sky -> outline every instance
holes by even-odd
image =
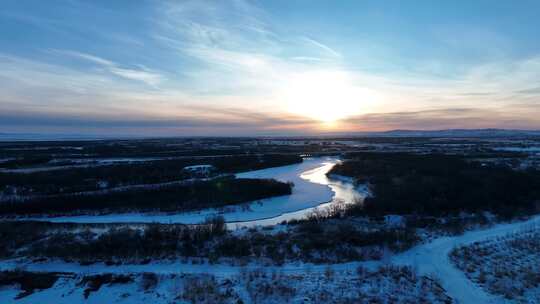
[[[3,0],[0,16],[0,133],[24,133],[147,136],[198,136],[309,135],[404,129],[431,130],[458,128],[540,129],[540,1],[459,1],[317,1],[313,0],[149,1]]]

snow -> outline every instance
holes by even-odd
[[[540,303],[540,267],[540,255],[538,251],[540,247],[540,225],[534,227],[530,227],[519,232],[474,243],[454,249],[450,255],[453,263],[466,274],[469,279],[478,284],[491,293],[500,295],[508,299],[512,299],[520,303]]]
[[[532,146],[530,147],[498,147],[493,149],[499,151],[518,152],[540,152],[540,147],[536,146]]]
[[[226,277],[250,270],[259,270],[267,272],[277,271],[288,274],[301,274],[307,272],[316,272],[321,273],[325,271],[330,267],[336,272],[354,269],[360,265],[368,269],[375,269],[383,264],[378,261],[350,262],[330,265],[326,264],[322,264],[302,263],[298,262],[285,264],[281,266],[268,266],[258,263],[251,263],[243,266],[239,266],[222,264],[210,264],[206,262],[201,263],[197,262],[187,263],[180,261],[157,261],[146,264],[137,264],[107,265],[104,263],[97,263],[89,265],[81,265],[78,263],[72,263],[59,260],[42,262],[34,262],[24,259],[14,259],[10,260],[5,260],[0,262],[0,271],[19,269],[35,272],[64,272],[84,274],[98,274],[102,273],[125,274],[139,274],[149,272],[160,274],[204,274],[208,273],[220,277]]]
[[[360,266],[372,271],[383,265],[402,265],[411,266],[418,274],[433,277],[439,280],[447,295],[462,304],[472,303],[507,303],[505,299],[487,293],[479,286],[468,280],[464,273],[459,270],[450,262],[449,253],[453,248],[521,231],[531,226],[540,224],[540,215],[525,221],[506,224],[500,224],[487,229],[467,232],[461,236],[445,237],[438,238],[429,243],[419,245],[403,253],[391,257],[384,261],[372,261],[331,264],[289,263],[282,266],[273,266],[261,268],[265,265],[253,263],[242,266],[236,266],[221,264],[195,263],[189,264],[178,261],[160,261],[142,265],[125,264],[127,265],[108,266],[102,263],[90,265],[82,265],[60,261],[52,261],[37,263],[26,260],[8,260],[0,262],[0,270],[21,269],[29,271],[60,271],[81,274],[114,273],[119,274],[140,274],[146,272],[152,272],[161,275],[184,274],[202,275],[208,273],[221,278],[229,278],[247,271],[261,271],[267,273],[277,272],[292,276],[307,276],[315,274],[324,274],[330,271],[334,273],[339,277]],[[35,294],[54,297],[59,295],[56,284],[54,288]],[[13,297],[13,293],[9,288],[0,291],[0,299],[9,299]],[[49,303],[45,300],[39,301],[33,295],[18,303],[40,303]],[[119,297],[118,293],[112,289],[111,294]],[[138,302],[142,303],[141,298],[137,298]],[[65,303],[69,303],[69,296]]]
[[[412,265],[421,274],[432,274],[439,278],[443,286],[451,297],[455,299],[461,304],[472,303],[470,304],[485,303],[507,303],[504,299],[487,293],[477,285],[467,279],[466,275],[458,269],[451,263],[449,255],[453,248],[496,237],[505,235],[519,231],[526,227],[540,223],[540,216],[536,216],[528,221],[497,225],[488,229],[467,232],[460,236],[438,238],[431,242],[426,244],[420,245],[392,258],[392,262],[396,264],[407,265]]]
[[[214,166],[206,164],[202,164],[204,165],[195,165],[187,166],[182,169],[186,170],[206,170],[213,169],[214,167]]]
[[[335,158],[325,157],[323,158],[313,158],[305,159],[302,163],[253,171],[237,174],[237,178],[273,178],[285,182],[293,182],[294,186],[291,195],[279,196],[261,200],[240,206],[226,207],[222,209],[205,209],[200,211],[172,214],[132,213],[97,215],[65,216],[58,217],[36,218],[31,219],[55,222],[98,223],[149,223],[153,222],[194,224],[203,222],[208,216],[222,215],[231,227],[243,227],[257,225],[269,225],[278,223],[284,220],[304,217],[316,207],[324,207],[333,199],[348,202],[352,202],[365,196],[367,192],[367,188],[356,189],[354,185],[328,179],[325,174],[339,161]]]
[[[403,216],[397,215],[387,215],[384,217],[386,226],[390,227],[391,228],[404,228],[406,225],[406,220]]]
[[[75,158],[57,159],[52,160],[48,163],[52,165],[33,167],[25,168],[9,169],[1,168],[0,172],[9,173],[21,173],[26,174],[39,172],[60,170],[80,168],[86,168],[110,165],[112,164],[127,163],[133,163],[155,161],[169,159],[173,158],[159,157],[140,157],[138,158],[93,158],[73,159]],[[68,162],[73,164],[65,165],[53,165],[61,162]]]
[[[15,288],[0,290],[0,300],[4,303],[119,303],[251,303],[269,304],[288,303],[355,303],[360,300],[377,304],[382,299],[389,303],[411,303],[420,298],[426,303],[445,303],[447,298],[437,283],[426,277],[417,277],[406,270],[386,268],[373,271],[365,269],[348,269],[338,274],[330,270],[320,273],[307,272],[300,275],[291,275],[280,272],[267,273],[259,270],[250,270],[225,278],[221,278],[206,274],[187,275],[161,274],[156,276],[154,285],[143,287],[144,275],[130,275],[131,282],[104,284],[97,290],[89,293],[87,300],[83,295],[87,285],[79,284],[84,275],[60,278],[53,287],[42,291],[37,291],[19,300],[13,300],[18,292]]]
[[[0,299],[2,303],[11,303],[24,304],[28,303],[53,304],[59,304],[63,303],[67,304],[80,303],[96,304],[109,303],[147,303],[150,301],[154,302],[160,298],[155,294],[146,294],[140,291],[136,284],[122,284],[104,285],[95,293],[91,293],[87,300],[83,297],[84,287],[77,285],[79,281],[71,278],[60,278],[53,287],[45,290],[36,292],[28,296],[17,300],[13,300],[19,291],[15,289],[0,291]],[[137,293],[137,297],[131,297],[129,296]],[[164,301],[157,303],[168,303]]]

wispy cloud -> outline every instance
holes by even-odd
[[[302,39],[308,43],[313,45],[321,49],[330,55],[337,58],[340,58],[342,55],[337,51],[323,43],[311,38],[307,37],[302,37]]]
[[[295,56],[290,58],[293,60],[301,61],[316,62],[320,62],[324,60],[318,57],[302,56]]]
[[[151,70],[143,69],[138,70],[125,68],[113,67],[109,67],[109,71],[114,74],[121,77],[128,79],[140,81],[155,87],[162,81],[164,77],[160,74]]]
[[[31,25],[33,31],[45,30],[73,40],[69,43],[57,43],[47,47],[36,47],[34,56],[21,51],[19,55],[2,50],[0,57],[0,112],[12,114],[12,118],[0,117],[4,126],[20,124],[37,127],[49,124],[59,127],[100,125],[121,128],[149,127],[154,131],[161,128],[174,132],[237,132],[251,131],[261,134],[268,132],[319,132],[322,124],[309,117],[310,109],[321,107],[314,112],[324,113],[340,106],[351,106],[343,111],[348,115],[336,125],[335,131],[406,128],[479,127],[539,127],[540,90],[533,84],[540,83],[540,54],[528,53],[530,57],[506,56],[509,39],[493,31],[471,29],[465,36],[457,36],[453,29],[435,31],[445,47],[464,51],[460,55],[476,52],[483,55],[487,40],[494,40],[500,48],[479,61],[450,61],[442,57],[416,55],[414,61],[395,60],[395,51],[367,39],[338,44],[339,38],[314,31],[305,34],[300,28],[279,23],[261,7],[264,3],[239,0],[231,1],[187,1],[155,2],[140,20],[144,29],[101,28],[82,21],[75,30],[70,30],[68,20],[16,13],[2,14],[21,24]],[[90,33],[111,44],[100,45],[79,37],[81,33]],[[370,62],[393,61],[391,70],[365,64]],[[116,20],[123,12],[108,10],[104,14]],[[77,2],[73,2],[72,11],[84,15]],[[369,42],[377,46],[369,49]]]
[[[533,87],[531,88],[523,89],[515,91],[514,93],[519,94],[536,95],[540,95],[540,87]]]
[[[446,108],[434,110],[429,110],[405,112],[373,113],[357,116],[348,119],[343,123],[348,124],[348,129],[359,130],[387,130],[400,129],[423,130],[453,129],[458,128],[497,128],[520,129],[536,129],[540,128],[540,122],[535,118],[540,114],[540,110],[530,105],[524,105],[530,115],[524,115],[518,111],[516,112],[513,106],[509,107],[493,108],[489,109],[483,108]]]
[[[119,64],[107,59],[90,54],[67,50],[53,50],[52,52],[59,54],[79,58],[91,62],[100,66],[110,73],[123,78],[131,80],[140,81],[154,87],[156,87],[165,77],[156,71],[151,70],[144,67],[132,68],[121,67]]]
[[[79,58],[104,66],[113,66],[115,65],[112,61],[96,56],[89,54],[74,51],[68,50],[52,50],[52,52],[63,55],[66,55]]]
[[[88,129],[121,128],[120,132],[132,132],[126,129],[147,128],[147,132],[173,132],[206,135],[210,135],[218,129],[225,134],[229,132],[233,134],[249,133],[265,135],[289,132],[316,130],[316,121],[277,111],[265,111],[263,106],[259,111],[247,110],[245,106],[251,99],[234,96],[199,96],[173,90],[147,90],[129,82],[120,82],[110,75],[87,69],[81,71],[52,64],[48,64],[6,55],[0,55],[0,80],[0,89],[4,93],[0,97],[0,123],[4,129],[14,129],[18,127],[36,130],[46,130],[50,128],[69,128]],[[86,60],[107,64],[105,59],[84,55]],[[239,106],[235,107],[235,101]]]
[[[149,117],[145,115],[127,115],[98,114],[82,115],[71,113],[57,113],[46,111],[8,111],[0,113],[0,125],[4,130],[14,126],[21,128],[32,130],[62,129],[75,127],[79,130],[93,131],[107,129],[118,134],[128,134],[136,130],[144,129],[144,134],[151,132],[163,135],[180,134],[203,135],[272,135],[295,134],[309,134],[316,131],[317,122],[297,116],[279,115],[274,115],[261,112],[252,112],[241,109],[230,108],[226,109],[216,109],[211,107],[195,106],[189,109],[197,115],[183,115],[163,117]]]

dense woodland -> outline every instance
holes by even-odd
[[[34,222],[0,222],[0,257],[9,258],[22,255],[38,258],[56,258],[84,263],[102,262],[111,263],[128,262],[143,263],[155,259],[186,257],[207,259],[211,262],[216,262],[220,258],[262,259],[274,263],[280,264],[286,261],[307,261],[316,263],[379,259],[385,254],[386,247],[396,250],[405,250],[419,240],[413,229],[384,229],[372,231],[358,228],[350,223],[337,224],[330,222],[323,224],[310,221],[297,224],[293,229],[273,234],[269,234],[262,231],[250,231],[240,234],[231,233],[226,230],[223,218],[209,218],[204,224],[194,226],[155,224],[143,225],[144,229],[122,227],[98,234],[88,230],[80,229],[76,232],[70,231],[71,224],[57,224]]]
[[[361,182],[368,182],[372,185],[374,196],[366,199],[363,208],[359,207],[351,210],[351,213],[386,214],[408,214],[412,213],[438,215],[468,211],[489,211],[504,216],[513,216],[518,214],[536,212],[540,206],[540,172],[536,170],[515,170],[502,166],[489,165],[467,160],[459,156],[430,154],[422,155],[395,153],[358,153],[349,155],[350,159],[332,169],[330,174],[338,174],[356,178]]]
[[[0,203],[0,214],[5,215],[52,214],[63,214],[73,212],[93,211],[98,212],[131,211],[187,211],[208,208],[216,208],[228,205],[253,201],[273,196],[286,195],[291,193],[293,185],[270,179],[237,179],[231,176],[207,181],[201,181],[183,185],[170,185],[154,188],[133,190],[117,192],[107,192],[93,195],[79,194],[31,198],[23,201],[16,200]]]
[[[193,158],[118,164],[103,166],[95,166],[80,168],[75,168],[27,173],[14,173],[0,172],[0,191],[10,195],[16,188],[16,194],[20,195],[53,194],[69,193],[102,189],[104,184],[108,188],[120,186],[139,184],[153,184],[188,179],[193,176],[181,170],[187,166],[201,164],[210,164],[216,168],[215,175],[241,172],[291,164],[302,162],[302,158],[296,155],[289,155],[270,154],[266,155],[253,155],[227,156],[207,158]]]

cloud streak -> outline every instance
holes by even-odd
[[[107,28],[82,22],[71,30],[69,21],[54,22],[55,18],[11,13],[10,21],[31,25],[33,31],[39,31],[40,20],[44,20],[41,32],[72,40],[68,43],[55,42],[46,47],[36,46],[28,53],[0,49],[0,106],[2,126],[15,129],[19,126],[39,130],[47,126],[70,129],[108,127],[123,130],[147,130],[186,134],[208,134],[223,132],[267,134],[338,132],[394,129],[419,129],[477,127],[539,128],[540,89],[533,84],[540,83],[540,53],[528,52],[526,56],[505,56],[509,48],[502,48],[484,60],[449,61],[443,56],[412,56],[414,60],[393,61],[398,50],[377,46],[376,34],[362,33],[362,40],[351,36],[329,35],[307,27],[294,27],[263,8],[265,3],[238,0],[230,2],[182,1],[159,2],[139,11],[139,16],[132,11],[98,10],[108,19]],[[463,52],[484,53],[484,39],[498,36],[497,45],[507,45],[510,40],[500,33],[472,29],[465,39],[457,39],[452,27],[443,31],[442,45],[458,50],[464,42]],[[336,105],[351,106],[343,111],[349,116],[329,127],[308,116],[311,108],[320,107],[316,112],[329,114]],[[81,7],[74,1],[71,13],[84,14],[92,4]],[[130,13],[142,24],[140,28],[119,25],[132,19]],[[370,65],[370,62],[392,62],[392,69]],[[94,38],[111,44],[96,43],[79,33],[94,33]],[[309,28],[309,34],[301,29]],[[322,94],[327,100],[319,100]]]
[[[137,69],[121,67],[118,63],[93,55],[69,50],[54,50],[54,52],[58,54],[65,55],[77,58],[96,64],[100,66],[110,73],[116,76],[126,79],[131,80],[140,81],[150,86],[155,87],[165,78],[161,74],[155,71],[142,67],[137,68]]]
[[[341,58],[342,55],[337,51],[330,47],[318,41],[308,37],[302,37],[303,40],[321,49],[330,55],[337,58]]]
[[[423,130],[455,129],[458,128],[491,128],[495,127],[513,129],[540,129],[540,122],[537,118],[540,112],[537,107],[527,105],[526,108],[531,116],[525,116],[510,109],[506,108],[494,109],[472,108],[450,108],[409,112],[373,113],[358,116],[347,119],[345,123],[349,125],[348,128],[363,131],[368,130],[380,131],[400,129]]]
[[[198,115],[188,115],[161,117],[151,117],[143,114],[126,116],[122,115],[85,115],[65,113],[58,113],[27,111],[9,111],[0,113],[0,126],[5,130],[14,130],[19,129],[27,131],[38,130],[61,130],[76,128],[78,133],[82,131],[91,134],[97,130],[109,130],[112,134],[127,135],[143,130],[150,131],[155,134],[166,135],[202,135],[206,136],[219,135],[227,136],[234,135],[273,135],[296,134],[312,134],[317,125],[314,121],[299,117],[283,115],[274,116],[259,112],[248,112],[243,109],[222,109],[216,112],[216,109],[195,106],[190,110]]]

